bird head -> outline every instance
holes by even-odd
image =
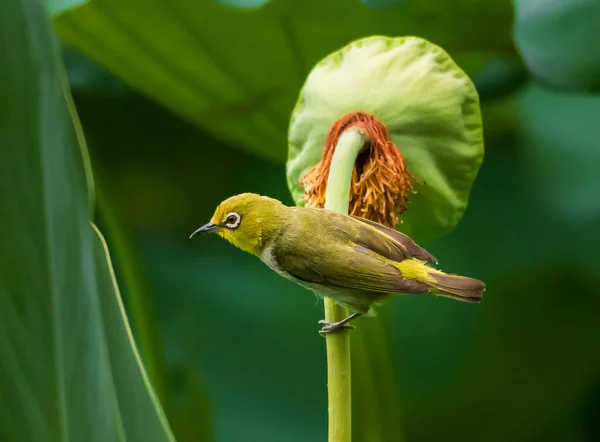
[[[285,213],[288,208],[279,201],[268,197],[250,193],[244,193],[226,199],[218,206],[209,222],[192,233],[190,238],[202,233],[216,233],[244,251],[259,255],[270,242],[280,231],[285,220]]]

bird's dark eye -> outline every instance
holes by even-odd
[[[235,228],[239,225],[241,218],[237,213],[231,213],[229,214],[228,214],[225,221],[225,225],[229,228]]]

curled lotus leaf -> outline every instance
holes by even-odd
[[[460,220],[467,206],[470,192],[484,156],[483,133],[478,94],[471,80],[443,49],[419,37],[401,37],[395,38],[376,36],[355,41],[326,57],[313,68],[302,88],[291,118],[288,139],[289,146],[287,168],[288,186],[297,205],[305,205],[304,190],[300,183],[303,176],[321,160],[328,132],[335,121],[350,113],[359,111],[372,114],[388,128],[391,140],[402,154],[408,171],[415,177],[415,194],[410,195],[407,210],[401,216],[396,228],[422,243],[435,240],[452,230]]]

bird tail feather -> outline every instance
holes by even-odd
[[[483,293],[486,287],[482,281],[473,278],[436,272],[430,272],[427,284],[430,288],[431,292],[438,295],[466,302],[476,303],[481,301]]]

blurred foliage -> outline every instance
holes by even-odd
[[[536,196],[546,199],[557,215],[575,221],[592,222],[600,217],[600,179],[597,171],[600,164],[600,139],[596,136],[600,133],[596,128],[600,114],[600,96],[559,93],[546,90],[539,86],[530,86],[522,93],[517,102],[516,110],[520,117],[519,124],[523,133],[523,155],[530,171]]]
[[[173,440],[160,405],[156,399],[134,344],[114,277],[109,255],[100,232],[91,223],[93,192],[88,155],[64,76],[60,48],[47,12],[37,0],[8,0],[0,3],[0,98],[0,229],[3,233],[0,255],[0,438],[3,442],[108,441],[133,441],[166,442]]]
[[[380,310],[379,319],[363,318],[355,323],[361,330],[352,344],[355,393],[355,437],[357,441],[440,441],[591,442],[599,439],[600,385],[600,216],[598,96],[559,93],[547,87],[594,90],[598,13],[590,0],[544,3],[536,8],[516,2],[515,36],[533,81],[513,48],[510,2],[463,0],[458,2],[366,1],[297,2],[274,0],[261,7],[260,2],[178,0],[146,3],[144,10],[134,0],[93,0],[57,17],[57,26],[64,39],[121,77],[117,81],[79,55],[68,59],[69,75],[103,196],[99,224],[106,233],[120,280],[141,279],[121,284],[136,338],[156,334],[142,355],[147,365],[156,357],[165,367],[152,371],[153,382],[165,389],[161,399],[178,441],[292,441],[323,440],[326,433],[325,349],[315,321],[322,319],[322,306],[313,296],[269,271],[262,263],[214,237],[191,243],[186,236],[210,217],[216,204],[232,194],[249,191],[267,194],[292,204],[285,180],[286,134],[290,112],[309,68],[325,55],[356,38],[374,34],[419,35],[441,45],[474,80],[482,100],[486,156],[462,221],[450,235],[428,246],[446,271],[482,278],[489,284],[482,305],[474,306],[432,297],[407,296],[393,299]],[[135,290],[146,305],[142,309],[132,296]],[[121,80],[145,95],[120,85]]]
[[[514,31],[515,41],[529,69],[543,82],[553,87],[575,90],[600,91],[600,28],[599,24],[600,14],[600,2],[596,0],[514,0],[516,17]]]
[[[498,57],[517,59],[510,36],[511,4],[505,1],[460,0],[447,7],[445,1],[403,1],[382,10],[368,1],[366,5],[354,0],[327,1],[313,0],[300,1],[274,0],[257,9],[248,10],[245,6],[258,2],[228,1],[153,0],[142,8],[135,0],[93,0],[86,4],[62,14],[57,19],[58,32],[69,44],[94,58],[128,83],[223,141],[273,160],[283,161],[286,157],[287,124],[299,91],[310,69],[322,58],[355,39],[370,35],[417,35],[443,47],[467,73],[476,73],[488,60]],[[468,27],[463,23],[478,23]]]
[[[86,0],[47,0],[45,1],[48,11],[52,14],[59,14],[85,3]]]
[[[63,43],[63,57],[70,87],[81,91],[86,91],[91,94],[97,93],[102,94],[122,92],[126,86],[122,81],[107,71],[79,52],[67,45]]]

